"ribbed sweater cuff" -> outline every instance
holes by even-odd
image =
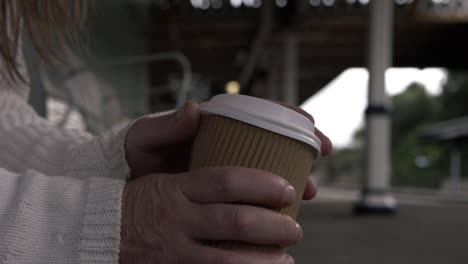
[[[130,175],[130,169],[126,157],[125,143],[128,130],[131,124],[127,124],[125,127],[109,134],[104,135],[103,138],[101,148],[104,154],[104,160],[108,161],[108,168],[111,173],[115,177],[122,179],[129,179]]]
[[[126,160],[125,143],[127,132],[130,126],[130,124],[121,129],[114,129],[103,135],[81,144],[72,150],[72,158],[66,163],[66,169],[71,176],[82,177],[97,177],[119,179],[127,180],[130,175],[130,169]]]
[[[121,214],[123,189],[125,184],[124,180],[119,180],[96,178],[90,179],[89,189],[85,211],[84,220],[82,224],[82,237],[79,251],[80,263],[118,263],[120,246]]]

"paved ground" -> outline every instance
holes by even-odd
[[[346,201],[328,201],[319,198],[317,201],[302,205],[299,220],[304,229],[305,238],[302,244],[290,250],[289,253],[295,256],[297,264],[402,264],[468,264],[468,205],[450,203],[444,204],[402,205],[399,215],[391,217],[354,217],[351,213],[352,202]]]

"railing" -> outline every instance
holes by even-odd
[[[67,72],[62,76],[53,80],[53,85],[58,88],[64,93],[66,102],[68,106],[67,110],[61,120],[57,121],[58,125],[64,125],[73,109],[77,109],[87,121],[88,125],[94,122],[99,122],[99,120],[90,113],[76,102],[71,91],[72,87],[67,86],[67,81],[77,77],[91,70],[106,70],[127,67],[134,65],[163,61],[175,61],[180,65],[182,72],[182,82],[180,88],[177,92],[177,99],[175,107],[180,107],[187,99],[191,88],[192,72],[191,62],[182,53],[176,52],[167,52],[165,53],[153,53],[135,56],[126,57],[103,61],[89,65],[87,64],[71,70]],[[89,126],[88,129],[93,130]]]

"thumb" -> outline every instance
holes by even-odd
[[[144,148],[159,147],[159,146],[176,144],[184,142],[194,137],[197,133],[200,119],[199,105],[193,101],[189,101],[177,110],[168,114],[157,114],[144,117],[138,120],[133,124],[128,133],[128,139],[138,146]]]

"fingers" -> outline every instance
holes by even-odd
[[[149,148],[156,146],[161,146],[175,144],[183,142],[194,137],[198,129],[200,117],[199,105],[193,101],[189,101],[182,107],[176,111],[169,114],[148,116],[140,119],[133,124],[129,130],[127,137],[135,140],[131,141],[137,143],[140,147]]]
[[[322,156],[326,156],[330,154],[332,151],[332,144],[331,140],[318,129],[316,127],[315,132],[315,134],[318,136],[321,141],[321,152]]]
[[[315,185],[312,181],[313,180],[309,179],[308,180],[306,184],[306,187],[303,196],[303,200],[310,200],[314,198],[317,194],[317,189]]]
[[[254,263],[257,264],[294,264],[294,261],[292,257],[286,254],[282,253],[272,253],[252,252],[248,252],[230,251],[226,250],[207,246],[198,245],[193,247],[184,257],[188,258],[183,260],[183,263],[194,263],[217,264],[250,264]]]
[[[191,200],[197,203],[237,203],[261,205],[272,208],[282,208],[294,203],[296,195],[294,188],[286,181],[280,177],[271,173],[265,171],[238,167],[224,167],[222,168],[209,168],[197,170],[183,175],[179,180],[178,185],[182,192]]]
[[[325,156],[329,155],[332,151],[332,144],[329,138],[320,131],[319,129],[315,128],[315,133],[319,138],[320,139],[322,144],[321,147],[321,156]],[[280,102],[273,100],[269,100],[273,102],[281,105],[297,112],[303,115],[308,118],[311,122],[315,124],[315,121],[312,115],[311,115],[300,107],[289,105],[285,103]]]
[[[196,239],[206,241],[242,241],[250,244],[267,245],[271,246],[274,245],[282,248],[297,244],[302,238],[302,229],[291,217],[268,209],[246,205],[224,204],[212,204],[200,206],[196,220],[189,223],[190,227],[190,231]]]
[[[322,156],[326,156],[330,154],[332,150],[332,144],[330,139],[318,129],[316,127],[315,129],[315,133],[319,138],[322,144],[321,145],[321,154]],[[307,112],[301,108],[300,108],[296,106],[290,106],[280,103],[280,104],[293,110],[303,115],[309,119],[309,120],[315,124],[315,121],[313,117]]]

